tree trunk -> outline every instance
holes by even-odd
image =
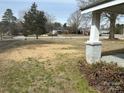
[[[38,39],[38,35],[36,35],[36,39]]]
[[[1,41],[3,39],[2,32],[1,35],[0,34],[1,37]]]
[[[25,36],[25,40],[27,40],[27,36]]]
[[[116,19],[117,15],[115,14],[110,14],[110,28],[109,39],[115,39],[115,27]]]

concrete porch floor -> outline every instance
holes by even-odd
[[[117,66],[124,67],[124,53],[116,53],[118,54],[106,55],[102,56],[101,61],[104,61],[110,63],[110,62],[117,63],[119,65]]]

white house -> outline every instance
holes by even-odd
[[[100,21],[100,17],[101,13],[105,12],[109,13],[118,14],[124,14],[124,0],[101,0],[103,1],[98,0],[101,2],[94,3],[85,7],[81,9],[81,14],[88,13],[88,12],[92,12],[92,24],[91,28],[90,37],[88,41],[86,43],[86,60],[90,63],[92,63],[100,60],[101,58],[101,49],[102,43],[103,42],[99,41],[99,33]],[[112,19],[115,20],[117,19]]]

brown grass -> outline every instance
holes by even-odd
[[[37,79],[41,78],[42,75],[46,77],[50,74],[50,78],[43,80],[49,84],[49,80],[53,80],[57,83],[53,89],[53,87],[51,88],[50,86],[50,91],[57,91],[52,93],[56,93],[67,93],[97,93],[97,92],[90,88],[87,83],[86,79],[84,79],[78,70],[80,69],[77,67],[79,60],[83,60],[82,59],[85,55],[85,39],[43,39],[41,40],[35,40],[19,41],[13,40],[15,41],[0,41],[0,66],[1,64],[0,71],[0,93],[2,87],[5,91],[9,91],[7,93],[15,93],[19,90],[21,91],[18,93],[21,93],[22,90],[25,91],[29,88],[29,85],[36,84],[32,87],[30,86],[30,90],[31,89],[35,88],[37,89],[41,88],[41,85],[44,84],[42,80],[38,80]],[[120,48],[121,50],[120,52],[124,53],[122,50],[123,50],[124,46],[124,41],[108,41],[104,40],[103,43],[103,53],[109,53],[115,51],[117,52]],[[41,71],[43,66],[45,66],[45,70]],[[35,81],[30,80],[32,76],[35,80]],[[18,85],[18,83],[22,85],[24,87],[23,88]],[[3,86],[3,81],[7,83]],[[31,59],[32,60],[24,61],[28,59],[27,58]],[[17,86],[19,88],[17,89],[13,89]],[[39,89],[37,93],[41,93]],[[9,92],[13,91],[16,90],[16,92]],[[40,65],[41,65],[41,67],[36,67]],[[59,87],[60,88],[62,89],[60,91]],[[45,93],[49,93],[47,92],[42,92]],[[29,81],[27,80],[29,77]],[[7,92],[3,92],[1,93],[5,93]],[[33,92],[31,93],[35,93],[37,92]],[[43,64],[40,63],[44,62],[43,63]],[[14,79],[17,78],[17,80]],[[50,70],[52,71],[47,71]],[[28,85],[25,84],[30,84]],[[12,85],[14,86],[9,86]],[[25,93],[27,92],[22,92]]]
[[[43,44],[45,45],[40,44],[38,45],[30,45],[22,46],[18,48],[14,48],[2,53],[0,53],[0,60],[8,60],[21,61],[27,58],[31,58],[42,59],[40,58],[50,60],[55,58],[57,56],[54,54],[58,53],[62,53],[60,54],[67,53],[74,53],[78,52],[78,51],[74,49],[66,50],[67,49],[70,47],[72,47],[72,45],[70,45],[64,44],[66,45],[58,44],[49,44],[51,45],[47,44]]]
[[[17,93],[15,92],[22,93],[28,93],[25,91],[29,91],[32,93],[80,93],[84,92],[91,93],[96,93],[95,91],[88,86],[87,81],[85,81],[82,77],[77,66],[78,61],[82,56],[82,51],[80,51],[80,48],[82,48],[82,44],[78,42],[82,42],[82,40],[78,41],[74,39],[70,39],[54,40],[47,39],[45,40],[35,40],[29,41],[31,40],[23,41],[4,41],[0,42],[0,66],[1,64],[0,71],[0,92],[4,93],[8,92],[9,93]],[[50,92],[50,91],[54,91],[55,92]]]

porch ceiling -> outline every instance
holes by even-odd
[[[102,3],[97,3],[99,4],[89,6],[82,9],[81,8],[82,13],[81,11],[82,14],[95,11],[108,12],[112,13],[110,12],[118,14],[124,14],[124,0],[112,0],[108,1],[108,0],[106,2]]]
[[[118,14],[124,14],[124,3],[122,4],[121,4],[113,6],[106,8],[100,10],[100,11],[105,12]]]

